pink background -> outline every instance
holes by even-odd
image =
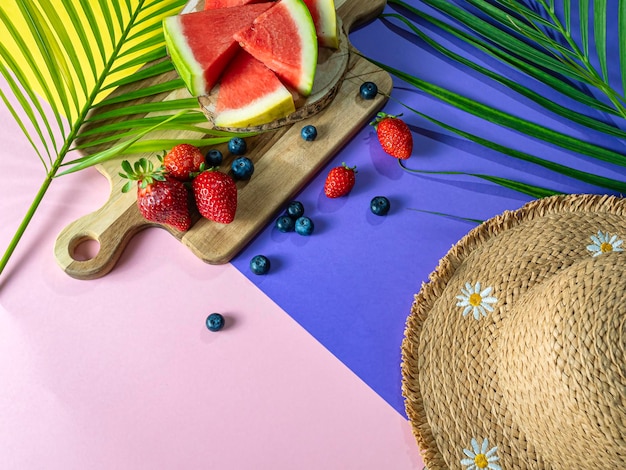
[[[102,205],[108,196],[108,182],[93,169],[55,180],[7,268],[0,277],[0,469],[120,469],[421,469],[423,465],[407,421],[231,265],[212,266],[202,263],[165,231],[150,228],[135,237],[110,275],[94,281],[78,281],[64,274],[53,257],[54,238],[65,225]],[[0,161],[3,167],[0,185],[0,245],[6,247],[45,175],[41,164],[5,108],[0,106]],[[218,333],[208,332],[203,323],[211,311],[225,314],[229,327]]]

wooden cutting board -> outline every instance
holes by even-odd
[[[392,87],[392,79],[388,74],[361,57],[349,46],[346,70],[330,104],[318,113],[303,120],[246,139],[249,151],[246,155],[254,162],[255,172],[250,181],[238,181],[238,207],[235,220],[229,225],[218,224],[195,215],[192,227],[184,233],[145,220],[137,209],[135,191],[123,194],[120,189],[126,182],[118,175],[122,158],[112,160],[99,165],[98,170],[110,181],[111,191],[109,199],[100,209],[69,224],[58,236],[55,246],[55,256],[61,268],[70,276],[80,279],[91,279],[100,277],[111,271],[131,238],[139,231],[151,226],[157,226],[167,230],[203,261],[210,264],[228,263],[255,235],[276,217],[299,191],[363,126],[367,125],[386,101]],[[346,37],[352,28],[376,17],[384,8],[386,0],[334,0]],[[77,246],[88,240],[97,240],[100,249],[92,259],[77,260]],[[359,97],[359,87],[365,81],[374,81],[382,93],[373,100],[365,100]],[[318,138],[312,142],[305,142],[300,135],[300,130],[306,124],[313,124],[318,130]],[[229,167],[232,158],[224,145],[211,148],[220,148],[224,155],[223,170]],[[176,99],[190,96],[182,89],[163,98]],[[177,138],[198,138],[198,134],[176,133]],[[133,161],[143,156],[138,155],[128,159]],[[155,155],[143,155],[151,158]]]

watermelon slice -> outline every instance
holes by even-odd
[[[219,127],[249,127],[264,124],[286,116],[295,111],[295,106],[291,92],[286,88],[274,73],[259,61],[243,50],[241,50],[225,70],[217,90],[214,124]]]
[[[228,8],[238,6],[254,3],[263,2],[268,0],[205,0],[204,10],[224,8]]]
[[[165,18],[163,24],[165,39],[169,54],[175,67],[192,95],[197,96],[206,95],[219,79],[220,74],[239,49],[237,42],[233,37],[234,33],[249,26],[256,18],[271,7],[275,3],[259,3],[228,8],[200,11]]]
[[[315,25],[319,45],[336,49],[339,44],[337,25],[337,20],[334,0],[303,0],[309,9]]]
[[[317,65],[318,45],[314,22],[306,5],[302,0],[279,0],[274,6],[258,16],[250,26],[236,33],[234,37],[245,50],[272,70],[288,85],[292,87],[305,97],[311,93]]]

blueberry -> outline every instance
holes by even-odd
[[[371,200],[370,207],[371,211],[373,214],[382,216],[387,214],[390,209],[390,201],[386,197],[382,196],[376,196]]]
[[[254,164],[249,158],[241,156],[236,158],[231,164],[231,168],[234,178],[240,180],[246,180],[250,178],[254,172]]]
[[[315,126],[311,125],[305,125],[301,130],[301,137],[306,141],[312,141],[316,139],[317,135],[317,130]]]
[[[217,313],[211,313],[206,320],[206,325],[209,330],[215,332],[221,330],[224,326],[224,322],[225,324],[224,318],[221,314]]]
[[[304,215],[304,207],[302,203],[298,201],[291,201],[288,205],[286,210],[286,214],[290,217],[294,219],[294,220]]]
[[[299,234],[304,236],[308,236],[312,234],[314,229],[314,225],[312,220],[305,216],[300,216],[295,222],[295,231]]]
[[[228,148],[230,152],[234,155],[242,155],[246,152],[247,148],[246,141],[239,137],[234,137],[229,140],[228,144]]]
[[[215,167],[220,166],[223,160],[223,155],[221,151],[217,149],[210,149],[206,155],[205,160],[208,166],[211,167]]]
[[[287,215],[284,215],[279,217],[276,221],[276,227],[279,231],[284,233],[292,231],[295,229],[295,220]]]
[[[268,273],[271,265],[270,260],[266,256],[262,255],[256,255],[251,259],[250,264],[250,268],[253,273],[259,275],[263,275]]]
[[[372,82],[368,81],[363,83],[360,87],[360,95],[363,99],[370,100],[375,98],[378,92],[378,88],[376,84]]]

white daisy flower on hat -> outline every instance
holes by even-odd
[[[501,470],[501,466],[496,463],[499,459],[496,453],[498,449],[496,445],[496,447],[489,448],[488,438],[484,439],[481,445],[479,445],[476,439],[472,437],[471,442],[472,449],[463,449],[464,454],[468,457],[461,460],[461,464],[466,466],[468,470],[480,470],[484,469],[493,470]]]
[[[594,244],[587,245],[587,249],[592,252],[594,257],[606,253],[614,251],[624,251],[621,247],[623,243],[623,239],[618,239],[617,235],[611,235],[607,232],[598,231],[597,235],[593,235],[590,237]]]
[[[494,309],[492,305],[497,302],[497,298],[490,295],[493,289],[492,287],[488,287],[481,291],[481,283],[479,282],[472,286],[472,284],[467,282],[464,288],[461,288],[461,295],[457,295],[456,297],[459,301],[456,305],[459,307],[464,307],[463,312],[463,316],[467,316],[471,312],[476,320],[480,319],[481,315],[486,317],[488,312],[492,312]]]

